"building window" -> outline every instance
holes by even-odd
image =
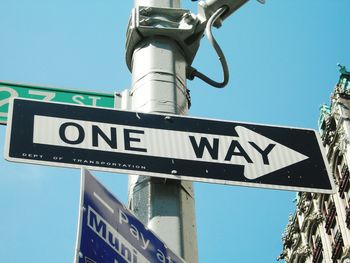
[[[344,198],[345,196],[345,194],[343,194],[349,190],[349,170],[347,165],[345,163],[342,168],[340,173],[341,175],[341,177],[339,181],[339,187],[338,191],[341,198]]]
[[[325,217],[326,217],[328,213],[329,203],[332,202],[331,197],[330,199],[330,195],[324,195],[324,200],[322,206],[322,211]]]
[[[313,257],[312,262],[315,263],[321,263],[323,260],[323,252],[322,254],[323,248],[322,241],[320,236],[316,236],[318,237],[315,240],[313,237],[314,242],[313,243],[313,250],[312,255]]]
[[[336,179],[336,180],[340,185],[341,177],[342,177],[341,173],[342,169],[343,157],[344,156],[340,155],[337,158],[337,162],[336,166],[334,170],[334,175]]]
[[[339,229],[338,228],[334,236],[332,244],[332,261],[336,263],[337,261],[340,257],[342,253],[343,249],[343,240],[342,235]]]
[[[331,200],[327,201],[329,202],[325,202],[326,206],[325,208],[326,216],[326,223],[325,227],[326,231],[327,234],[331,234],[331,230],[334,226],[335,225],[336,209],[334,202]]]
[[[339,226],[335,223],[337,222],[334,222],[334,226],[331,228],[330,233],[332,237],[333,242],[336,238],[338,234],[339,236],[340,231],[339,230]]]

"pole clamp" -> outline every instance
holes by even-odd
[[[144,6],[139,6],[132,9],[132,13],[129,22],[126,39],[126,62],[130,72],[132,68],[132,55],[137,45],[146,38],[157,36],[167,37],[175,40],[183,51],[187,64],[191,65],[194,58],[199,47],[200,41],[203,34],[203,30],[198,31],[198,27],[201,23],[198,17],[186,9],[164,8]]]

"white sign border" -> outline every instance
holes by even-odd
[[[302,192],[309,192],[327,194],[332,194],[336,193],[335,185],[324,150],[320,150],[324,161],[331,187],[329,190],[316,188],[301,187],[277,185],[258,183],[242,182],[225,180],[205,178],[187,176],[183,176],[179,174],[167,174],[152,172],[134,171],[130,171],[130,174],[136,174],[144,176],[149,176],[162,178],[171,179],[175,179],[187,181],[213,183],[218,184],[242,186],[278,190],[282,190]],[[11,133],[14,100],[18,100],[37,101],[37,100],[18,98],[14,98],[10,101],[9,110],[9,115],[7,128],[4,154],[4,158],[9,161],[24,163],[33,164],[33,160],[29,159],[15,158],[9,156],[10,139]],[[74,168],[78,169],[85,168],[89,170],[110,172],[126,174],[129,170],[116,168],[101,167],[85,165],[53,162],[47,161],[35,160],[36,164],[40,165],[53,166],[67,168]],[[169,116],[216,121],[233,122],[231,123],[237,124],[236,122],[232,121],[203,118],[169,114],[155,114],[162,116]],[[107,110],[116,110],[114,109],[108,109],[101,107],[91,107],[84,105],[73,105],[68,103],[46,102],[41,103],[49,103],[66,105],[91,108],[99,108]],[[297,128],[282,126],[257,124],[253,123],[241,122],[239,123],[271,127],[277,127],[293,129],[300,129],[302,128]],[[314,129],[301,129],[314,132],[320,148],[323,148],[323,144],[319,135]],[[132,111],[128,111],[137,114],[139,112]]]

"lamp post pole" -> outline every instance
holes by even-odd
[[[170,249],[190,263],[198,263],[193,186],[191,182],[133,175],[129,175],[129,207],[142,222],[165,242]],[[189,104],[186,85],[186,69],[187,63],[182,50],[175,40],[169,37],[155,35],[141,39],[133,49],[131,66],[132,76],[132,82],[130,93],[132,99],[131,110],[139,112],[187,115]],[[151,8],[180,8],[181,0],[135,0],[135,8],[142,6]]]

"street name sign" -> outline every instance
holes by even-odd
[[[9,101],[13,98],[17,97],[24,98],[34,99],[46,101],[63,102],[81,105],[96,106],[110,108],[114,108],[114,94],[109,94],[93,92],[77,90],[64,89],[52,88],[47,87],[22,84],[7,82],[0,81],[0,124],[6,124],[7,120]]]
[[[168,115],[153,114],[44,102],[31,100],[15,99],[10,110],[5,153],[5,158],[11,161],[79,168],[85,165],[88,169],[128,173],[176,179],[290,190],[329,193],[333,193],[334,187],[318,133],[313,130],[271,126]]]
[[[149,230],[127,209],[99,182],[92,176],[88,170],[82,169],[81,195],[77,243],[75,257],[75,263],[184,263],[184,260],[179,257],[168,248],[153,232]]]

